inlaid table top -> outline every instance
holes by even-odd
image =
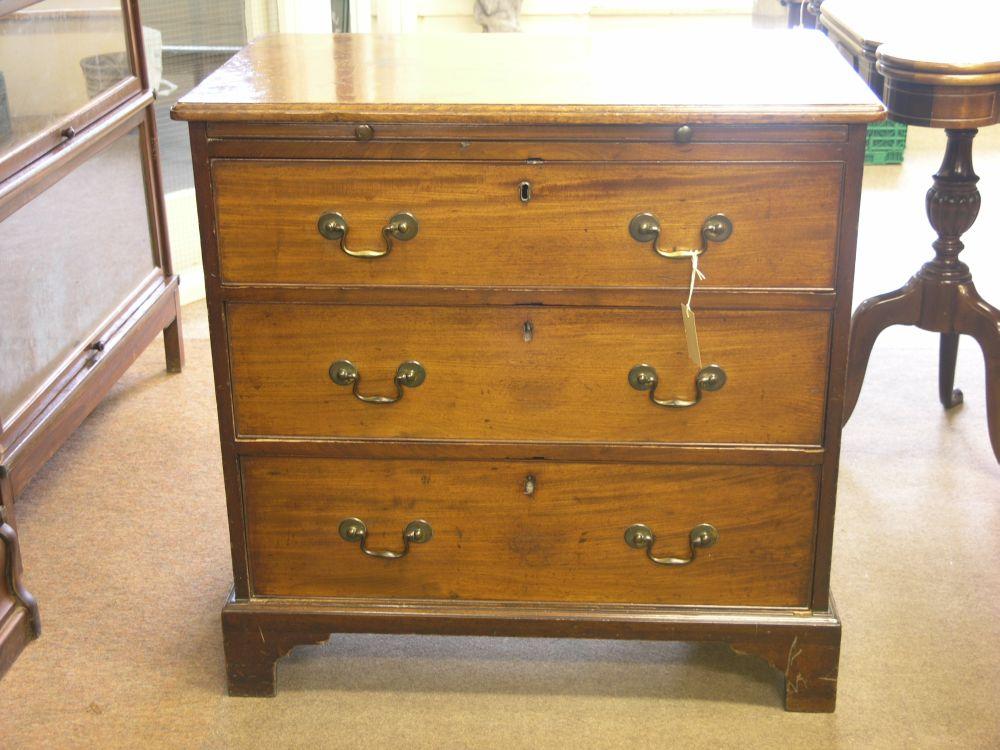
[[[924,33],[913,31],[881,45],[876,52],[876,69],[885,78],[884,101],[894,119],[916,125],[951,128],[977,128],[1000,122],[1000,52],[996,39],[987,39],[988,34],[980,32],[969,33],[963,38],[948,36],[946,41],[932,38],[929,31]]]
[[[830,31],[854,44],[861,53],[876,60],[876,69],[885,79],[884,100],[892,118],[912,124],[936,127],[968,128],[989,125],[1000,121],[1000,44],[996,32],[1000,11],[992,0],[952,0],[947,3],[918,2],[907,4],[903,13],[899,4],[866,0],[828,0],[821,7],[823,23]]]
[[[961,38],[941,39],[924,34],[904,33],[893,36],[878,49],[878,57],[884,66],[893,68],[897,76],[902,77],[909,71],[911,79],[943,84],[997,86],[1000,82],[1000,41],[995,32],[968,34]]]
[[[820,7],[820,11],[823,25],[836,30],[853,41],[859,48],[873,54],[876,48],[892,36],[893,31],[899,27],[899,19],[902,15],[899,4],[869,0],[826,0]]]

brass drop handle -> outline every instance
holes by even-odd
[[[651,213],[640,213],[633,217],[629,225],[629,232],[632,238],[638,242],[643,243],[652,242],[652,248],[658,255],[668,258],[685,258],[695,255],[699,255],[707,250],[709,242],[721,243],[727,240],[733,232],[733,225],[731,220],[723,214],[715,214],[706,218],[701,229],[701,248],[680,248],[664,249],[659,246],[661,231],[659,220]]]
[[[360,549],[367,556],[385,559],[398,559],[407,555],[410,549],[411,544],[422,544],[430,541],[433,535],[433,530],[429,523],[423,520],[410,521],[403,531],[403,549],[398,552],[390,550],[373,550],[366,547],[368,530],[366,524],[358,518],[352,517],[343,520],[339,526],[339,534],[342,539],[351,543],[360,542]]]
[[[414,238],[417,234],[419,228],[417,220],[411,213],[401,212],[394,215],[382,229],[382,236],[385,243],[385,250],[352,250],[347,247],[348,224],[343,215],[337,212],[330,211],[321,215],[317,225],[319,233],[328,240],[339,240],[340,249],[346,254],[352,257],[363,258],[375,258],[382,257],[390,253],[393,247],[392,240],[407,241]]]
[[[361,376],[360,371],[356,365],[348,360],[337,360],[329,367],[329,376],[334,383],[340,386],[353,386],[352,391],[355,398],[366,403],[385,404],[395,403],[403,398],[404,392],[404,387],[411,388],[419,387],[424,381],[426,377],[426,369],[417,361],[407,361],[400,364],[393,379],[396,389],[396,396],[362,395],[359,391]]]
[[[694,400],[670,399],[660,399],[656,397],[656,389],[658,385],[658,375],[655,368],[647,364],[637,364],[628,372],[628,381],[632,388],[639,391],[648,391],[651,402],[659,406],[673,408],[685,408],[694,406],[700,402],[704,392],[712,392],[720,390],[725,385],[727,378],[725,371],[719,366],[714,364],[707,365],[698,372],[695,378],[696,394]]]
[[[718,530],[710,524],[703,523],[696,526],[689,533],[690,556],[686,558],[664,557],[656,557],[652,550],[656,537],[650,528],[643,524],[634,524],[626,529],[624,538],[627,545],[635,549],[645,549],[648,559],[655,564],[665,566],[684,566],[693,562],[696,558],[697,550],[711,547],[718,541],[719,535]]]

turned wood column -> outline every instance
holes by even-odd
[[[940,169],[934,176],[934,183],[926,195],[926,209],[929,220],[939,237],[933,244],[936,257],[924,265],[918,275],[941,284],[971,284],[972,278],[968,266],[959,259],[959,254],[965,247],[960,237],[970,229],[978,216],[981,200],[977,185],[979,179],[972,168],[972,143],[978,129],[948,130],[946,152]],[[954,388],[954,377],[957,355],[959,334],[953,330],[953,306],[933,294],[925,294],[919,325],[929,330],[942,329],[939,353],[939,399],[946,410],[963,402],[963,392]]]

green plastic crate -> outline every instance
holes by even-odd
[[[902,163],[906,142],[907,128],[906,124],[887,120],[883,122],[869,125],[867,132],[865,155],[865,164],[884,165]]]

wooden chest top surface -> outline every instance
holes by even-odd
[[[637,35],[556,36],[519,34],[277,35],[257,39],[177,103],[172,112],[175,119],[202,121],[267,121],[300,122],[341,120],[446,122],[628,124],[693,122],[754,123],[785,122],[869,122],[883,119],[883,107],[820,33],[781,31],[689,38]]]

